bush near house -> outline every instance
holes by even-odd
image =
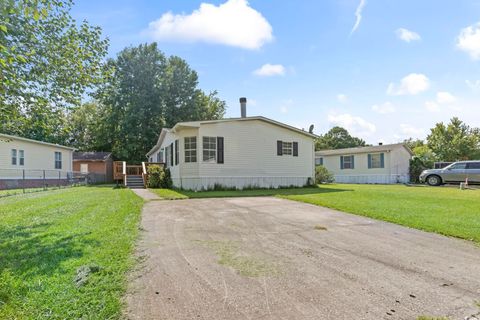
[[[169,189],[173,187],[173,183],[171,177],[170,171],[168,168],[166,169],[158,165],[152,165],[148,167],[147,171],[148,175],[148,179],[147,184],[148,188],[160,188]]]
[[[329,183],[335,182],[334,181],[334,177],[332,173],[322,165],[318,165],[315,169],[315,180],[316,184]]]

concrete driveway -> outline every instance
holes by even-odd
[[[133,276],[127,297],[126,317],[130,319],[414,319],[422,315],[444,317],[451,319],[480,319],[480,309],[475,302],[480,300],[480,249],[476,245],[462,241],[302,203],[269,197],[168,201],[150,201],[145,205],[142,222],[143,234],[138,247],[138,254],[145,258]]]

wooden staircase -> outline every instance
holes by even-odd
[[[145,188],[144,181],[142,175],[126,175],[126,186],[131,189],[141,189]]]
[[[129,165],[124,161],[114,161],[113,172],[114,180],[118,181],[122,181],[125,186],[132,189],[146,188],[148,177],[147,170],[149,165],[157,165],[164,166],[164,163],[154,163],[144,162],[140,165]]]

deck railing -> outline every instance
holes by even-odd
[[[122,180],[126,186],[126,176],[133,175],[142,176],[144,186],[147,186],[148,178],[148,167],[152,165],[158,165],[164,168],[164,163],[142,162],[142,165],[129,165],[124,161],[114,161],[113,172],[114,180]]]

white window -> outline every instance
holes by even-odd
[[[20,166],[24,166],[24,150],[20,150],[18,151],[19,159],[19,164]]]
[[[90,172],[88,170],[88,163],[84,163],[80,164],[80,172],[82,173],[86,173]]]
[[[17,165],[17,151],[16,149],[12,149],[11,152],[11,164],[13,165]]]
[[[354,156],[352,155],[348,156],[342,156],[343,161],[342,169],[353,169],[354,167]]]
[[[380,153],[376,154],[370,154],[371,168],[383,168],[382,154]]]
[[[203,161],[206,162],[215,162],[216,160],[216,141],[217,141],[216,137],[203,137]]]
[[[321,157],[319,158],[315,158],[315,165],[323,165],[323,158]]]
[[[184,138],[184,142],[185,162],[188,163],[192,163],[197,161],[197,141],[196,137],[186,137]]]
[[[292,155],[293,146],[292,142],[282,142],[282,154],[285,155]]]
[[[164,150],[163,148],[157,153],[157,157],[156,161],[159,163],[163,163],[164,161]]]
[[[60,152],[55,152],[55,169],[62,169],[62,153]]]

